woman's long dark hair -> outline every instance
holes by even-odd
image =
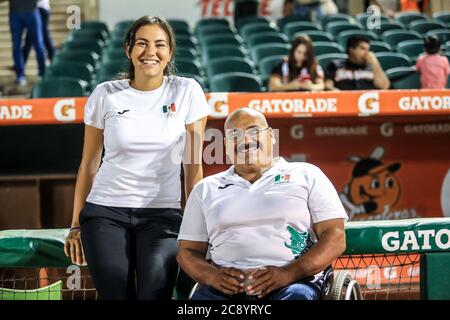
[[[164,75],[175,75],[174,54],[175,56],[176,42],[174,33],[169,23],[165,19],[155,16],[143,16],[134,22],[126,34],[124,42],[124,46],[126,50],[128,44],[128,54],[131,55],[132,50],[135,44],[135,37],[138,30],[142,27],[148,25],[157,25],[163,29],[166,34],[168,38],[169,46],[172,53],[172,57],[169,61],[164,71]],[[131,59],[128,59],[128,72],[126,73],[126,77],[131,80],[134,80],[135,76],[135,69]]]
[[[312,42],[311,38],[306,34],[304,35],[300,35],[294,39],[291,43],[291,48],[289,52],[288,60],[289,70],[289,82],[299,77],[300,70],[305,66],[307,70],[311,77],[312,82],[315,82],[318,76],[316,71],[317,67],[317,61],[315,57],[315,51]],[[306,59],[300,67],[301,68],[297,67],[297,63],[295,59],[295,51],[299,45],[305,45],[307,50],[306,55]]]

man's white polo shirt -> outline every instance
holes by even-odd
[[[258,180],[252,184],[235,173],[233,165],[229,170],[205,178],[196,185],[187,202],[178,240],[186,240],[206,242],[210,243],[210,252],[213,262],[219,265],[243,269],[270,265],[277,266],[286,265],[307,251],[317,240],[313,227],[314,223],[337,218],[347,219],[347,214],[332,183],[318,167],[308,163],[289,163],[280,157],[275,165]]]

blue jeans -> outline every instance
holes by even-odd
[[[276,290],[269,294],[263,299],[267,300],[316,300],[320,299],[321,285],[315,282],[297,282],[283,288]],[[248,296],[245,294],[227,295],[212,287],[211,286],[199,285],[199,289],[193,294],[192,300],[258,300],[257,296]]]
[[[309,5],[303,5],[295,4],[294,9],[294,14],[298,16],[304,17],[306,19],[311,19],[311,15],[314,11],[316,19],[318,20],[323,17],[323,13],[322,6],[320,5],[313,5],[307,6]]]
[[[50,11],[42,8],[38,8],[40,14],[42,25],[41,27],[44,44],[47,55],[50,60],[52,60],[54,55],[55,50],[53,45],[48,26],[49,25]],[[23,48],[24,57],[25,65],[28,58],[31,48],[33,44],[32,39],[29,32],[27,32],[25,40],[25,44]]]
[[[13,56],[17,78],[19,80],[26,78],[24,72],[25,67],[24,56],[22,46],[22,35],[25,28],[30,36],[35,48],[39,71],[39,75],[43,77],[45,70],[45,55],[42,32],[41,19],[38,9],[36,9],[31,12],[20,13],[16,12],[10,12],[9,17],[10,29],[12,38],[13,50]]]

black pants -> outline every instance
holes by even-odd
[[[101,299],[170,299],[175,285],[178,271],[176,256],[178,249],[177,238],[182,218],[180,209],[160,208],[156,209],[144,208],[126,208],[110,207],[87,203],[80,213],[81,237],[85,255],[94,284]]]
[[[240,1],[235,4],[234,11],[234,20],[235,24],[239,19],[250,16],[257,16],[258,14],[258,2],[254,1]]]

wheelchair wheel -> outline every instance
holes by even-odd
[[[334,276],[335,275],[331,290],[331,300],[362,300],[361,291],[359,285],[356,281],[352,279],[352,276],[350,272],[346,270],[335,272]]]

